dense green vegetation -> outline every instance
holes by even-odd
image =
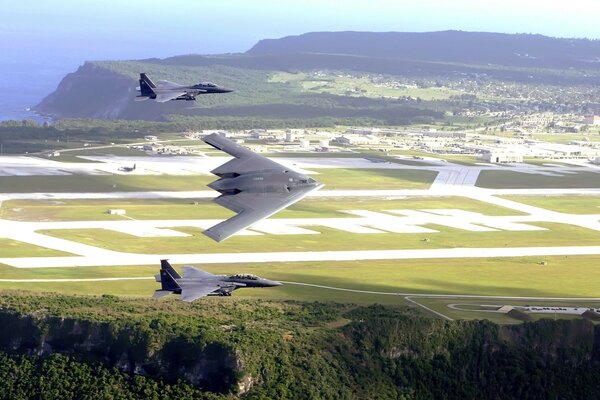
[[[57,90],[38,106],[36,110],[60,117],[143,120],[168,122],[191,129],[229,129],[250,128],[331,126],[335,123],[404,125],[412,123],[426,123],[441,119],[445,116],[437,107],[423,106],[417,102],[398,99],[360,98],[324,93],[305,92],[298,82],[280,82],[270,81],[275,69],[239,68],[221,65],[191,65],[166,63],[159,60],[140,61],[118,61],[88,62],[75,73],[67,76]],[[135,86],[140,71],[145,71],[155,80],[167,79],[184,84],[194,84],[200,80],[211,81],[236,90],[228,94],[199,96],[196,102],[175,101],[162,104],[151,101],[135,102]],[[89,97],[89,91],[95,92],[97,96]]]
[[[215,394],[204,392],[188,384],[181,382],[170,384],[137,375],[127,374],[115,368],[110,368],[99,362],[86,362],[80,357],[58,354],[53,354],[46,357],[38,356],[17,355],[0,352],[0,378],[3,383],[3,389],[0,393],[0,399],[15,400],[21,400],[37,398],[42,399],[71,399],[75,400],[88,399],[169,399],[173,398],[184,399],[214,400],[224,398]]]
[[[540,321],[517,326],[498,326],[488,322],[446,322],[421,316],[416,310],[400,307],[338,305],[329,303],[268,302],[213,298],[190,304],[173,301],[125,300],[111,296],[93,297],[27,294],[3,291],[0,298],[0,322],[12,329],[0,331],[0,378],[3,382],[3,398],[182,398],[221,399],[236,394],[248,399],[360,399],[367,398],[390,399],[493,398],[512,399],[593,398],[600,395],[597,383],[600,376],[597,330],[589,321]]]

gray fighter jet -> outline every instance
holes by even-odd
[[[202,232],[219,243],[237,232],[246,228],[256,222],[266,218],[304,198],[307,194],[322,187],[324,185],[306,175],[289,170],[288,168],[255,153],[218,134],[212,134],[202,138],[206,143],[235,157],[234,159],[218,167],[211,172],[221,178],[207,185],[222,194],[212,201],[237,213],[237,215]]]
[[[139,85],[140,95],[136,96],[136,101],[141,101],[149,99],[153,99],[158,102],[162,103],[172,100],[183,100],[192,101],[196,100],[196,96],[201,94],[222,93],[228,93],[234,91],[227,88],[221,87],[209,82],[200,83],[193,85],[184,85],[164,80],[158,81],[156,85],[145,73],[140,73]]]
[[[190,302],[205,296],[231,296],[231,291],[244,287],[266,287],[281,286],[281,282],[261,278],[251,274],[239,274],[230,276],[224,275],[216,275],[188,266],[183,267],[183,277],[180,276],[167,260],[161,260],[161,265],[160,274],[155,276],[156,281],[161,283],[161,289],[155,291],[153,298],[157,299],[172,294],[181,294],[181,301]]]

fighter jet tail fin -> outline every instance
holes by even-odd
[[[157,87],[156,86],[148,76],[144,73],[140,73],[139,85],[140,87],[141,96],[148,97],[156,96],[156,94],[153,89]]]
[[[174,278],[167,270],[161,268],[160,273],[161,289],[162,291],[166,291],[173,292],[181,289],[181,288]]]
[[[163,269],[167,271],[172,277],[176,279],[180,279],[181,277],[177,272],[166,259],[162,259],[164,260],[161,260],[161,269]]]

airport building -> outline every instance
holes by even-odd
[[[500,152],[487,152],[489,153],[484,153],[481,157],[483,161],[490,163],[523,163],[523,154]]]
[[[340,136],[333,139],[333,143],[334,142],[340,145],[346,145],[344,146],[353,145],[380,144],[379,138],[369,135],[363,136],[359,136],[343,135],[345,136]]]

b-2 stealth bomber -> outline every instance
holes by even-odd
[[[190,302],[205,296],[231,296],[231,292],[237,289],[247,287],[266,287],[281,286],[281,282],[266,279],[250,274],[238,274],[229,276],[225,275],[215,275],[190,266],[183,267],[183,277],[179,275],[167,260],[161,260],[161,265],[160,274],[155,276],[156,281],[161,283],[161,289],[155,291],[153,298],[157,299],[172,294],[181,294],[181,301]]]
[[[151,99],[161,103],[173,100],[177,100],[196,101],[196,95],[218,93],[228,93],[234,90],[222,87],[209,82],[205,82],[192,85],[184,85],[164,80],[159,81],[155,84],[145,73],[140,73],[139,86],[140,93],[135,100],[140,101]]]
[[[210,171],[221,178],[207,185],[222,194],[212,201],[237,213],[237,215],[202,232],[217,242],[222,241],[241,230],[246,228],[255,223],[268,217],[300,200],[313,191],[322,188],[322,184],[306,175],[290,170],[286,167],[257,154],[246,148],[218,134],[212,134],[202,138],[206,143],[233,156],[234,159]]]

